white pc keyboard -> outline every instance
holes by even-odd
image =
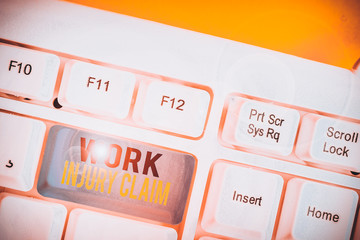
[[[117,14],[59,1],[42,1],[24,6],[22,1],[0,1],[0,156],[0,239],[126,239],[203,240],[226,239],[360,239],[359,195],[360,191],[360,78],[356,72],[244,44]]]

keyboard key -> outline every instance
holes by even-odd
[[[312,163],[334,167],[357,172],[360,172],[360,124],[357,124],[345,121],[334,119],[313,114],[307,114],[303,119],[301,126],[296,149],[296,153],[299,158]]]
[[[65,240],[80,240],[85,239],[89,240],[108,239],[121,239],[125,240],[130,239],[153,240],[151,239],[162,240],[177,240],[177,233],[174,229],[142,222],[109,215],[81,209],[75,209],[70,214],[68,226],[66,233]]]
[[[301,179],[291,179],[288,183],[277,235],[277,239],[305,239],[309,240],[326,239],[350,239],[355,214],[358,200],[358,195],[355,191],[338,187],[322,184]]]
[[[132,73],[83,62],[77,61],[71,61],[66,64],[59,93],[59,101],[62,105],[79,110],[100,115],[122,119],[126,118],[129,112],[130,107],[134,91],[136,80],[135,75]]]
[[[52,54],[42,52],[3,44],[0,43],[0,90],[3,92],[22,97],[43,101],[48,101],[52,98],[59,67],[60,61],[58,57]]]
[[[0,154],[1,158],[0,163],[0,186],[23,191],[29,191],[33,187],[34,181],[43,142],[46,128],[43,122],[36,120],[0,112]]]
[[[181,223],[187,200],[195,165],[195,160],[191,155],[131,141],[112,138],[61,126],[54,126],[50,130],[44,155],[38,185],[38,192],[45,196],[88,205],[167,223],[176,224]]]
[[[236,97],[231,97],[226,118],[226,126],[223,132],[223,137],[226,141],[227,136],[235,135],[232,138],[235,145],[249,149],[273,153],[281,155],[289,155],[292,151],[297,131],[300,116],[298,111],[291,109],[257,101]]]
[[[178,84],[161,81],[151,81],[146,87],[144,86],[139,90],[138,99],[136,105],[134,118],[142,124],[155,129],[163,130],[195,138],[200,137],[203,132],[209,109],[210,99],[210,93],[204,90]]]
[[[0,231],[2,240],[23,239],[34,239],[38,240],[61,239],[62,234],[67,213],[66,209],[63,205],[30,198],[6,194],[0,194],[1,201],[0,204]]]
[[[271,239],[283,185],[283,180],[281,176],[248,168],[232,165],[222,162],[215,164],[212,175],[208,194],[206,198],[206,203],[201,224],[205,231],[234,238],[245,239]]]
[[[202,237],[198,239],[201,240],[220,240],[222,239],[210,237]]]

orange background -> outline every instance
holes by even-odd
[[[163,0],[146,1],[142,0],[121,0],[117,1],[105,0],[71,0],[69,1],[154,21],[178,27],[225,38],[258,46],[345,68],[350,69],[360,56],[360,0],[308,0],[294,1],[288,0],[268,1],[250,0],[246,1],[242,0],[235,1],[225,0],[220,1],[188,0],[179,1]]]

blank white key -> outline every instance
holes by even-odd
[[[135,119],[140,121],[147,126],[154,128],[188,136],[195,138],[200,137],[203,132],[209,109],[210,99],[210,93],[204,90],[169,82],[159,81],[153,81],[146,86],[146,90],[140,88],[139,95],[140,100],[137,103],[135,111]],[[140,98],[142,94],[144,96]]]
[[[50,100],[53,94],[55,84],[58,72],[60,62],[59,58],[55,55],[47,53],[19,47],[2,44],[0,42],[0,87],[1,91],[7,93],[18,96],[44,101]]]
[[[281,176],[274,174],[224,163],[217,163],[214,167],[201,225],[208,232],[241,239],[271,239],[276,216],[283,185],[283,180]]]
[[[302,239],[306,240],[329,239],[327,240],[350,239],[352,229],[358,200],[358,195],[355,191],[347,189],[318,183],[301,179],[291,179],[288,183],[277,235],[277,239],[294,239],[298,240]]]
[[[0,194],[1,201],[0,204],[0,234],[2,240],[23,239],[50,240],[54,240],[61,239],[62,234],[67,213],[66,209],[63,205],[30,198],[7,194]]]
[[[11,188],[18,190],[27,191],[33,187],[35,175],[45,134],[45,124],[41,121],[0,112],[0,157],[1,155],[0,164],[0,186]]]
[[[132,73],[119,70],[79,61],[71,61],[66,64],[59,93],[59,101],[62,105],[79,110],[100,115],[121,119],[126,118],[129,112],[136,82],[135,75]]]
[[[65,239],[70,240],[78,240],[85,239],[89,240],[108,239],[129,240],[127,239],[138,240],[150,240],[154,239],[159,240],[177,240],[177,234],[175,230],[171,228],[161,226],[118,217],[95,212],[81,209],[75,209],[70,214],[68,226],[66,233]]]
[[[298,111],[291,109],[262,102],[238,98],[234,101],[240,101],[241,106],[235,131],[235,138],[238,145],[248,148],[258,150],[262,150],[282,155],[289,155],[292,151],[300,117]],[[231,116],[230,111],[228,116]]]
[[[296,154],[302,159],[306,161],[315,163],[358,172],[360,171],[360,124],[353,123],[312,114],[307,114],[303,119],[301,126],[296,150]]]

